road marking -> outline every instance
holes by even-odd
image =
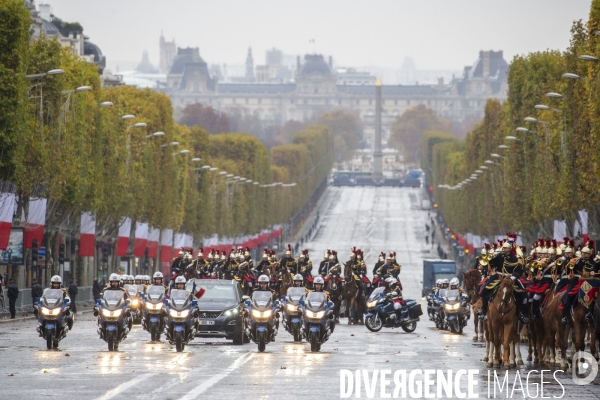
[[[246,353],[219,374],[213,376],[179,399],[182,400],[191,400],[196,398],[216,384],[221,380],[226,377],[234,371],[241,366],[254,355],[250,353]]]
[[[149,374],[144,374],[137,377],[131,380],[120,385],[109,391],[101,397],[97,398],[97,400],[107,400],[112,398],[118,395],[128,389],[153,376],[157,375],[153,373],[147,373]]]

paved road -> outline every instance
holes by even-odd
[[[344,318],[320,353],[311,354],[307,344],[296,344],[288,333],[280,329],[277,341],[268,345],[265,353],[258,353],[255,344],[236,346],[221,340],[195,340],[180,354],[166,343],[154,344],[149,342],[149,335],[136,325],[117,353],[107,353],[105,343],[96,336],[95,321],[91,314],[79,315],[74,328],[62,343],[60,351],[45,351],[45,343],[35,332],[35,320],[0,325],[0,398],[10,399],[56,397],[78,399],[140,398],[149,399],[303,398],[340,398],[340,370],[373,370],[452,369],[479,369],[477,394],[487,398],[487,370],[482,362],[482,344],[471,342],[472,326],[468,326],[463,337],[438,331],[424,316],[413,334],[388,329],[376,334],[368,332],[364,326],[347,326]],[[419,298],[422,259],[428,257],[430,248],[422,242],[427,212],[414,210],[419,203],[420,191],[415,189],[370,188],[331,188],[322,206],[320,226],[313,240],[303,247],[310,249],[313,260],[317,263],[326,248],[337,249],[342,259],[346,259],[352,246],[365,250],[368,265],[372,267],[380,251],[396,251],[402,267],[402,277],[406,298]],[[576,387],[565,375],[558,375],[566,390],[565,398],[599,398],[600,388],[596,385]],[[561,396],[560,385],[546,384],[544,396]],[[524,376],[532,366],[527,366],[518,371]],[[379,384],[375,392],[375,399],[380,397]],[[521,392],[516,391],[513,398],[522,398]],[[531,392],[527,397],[536,397],[530,383]],[[514,370],[510,375],[511,385],[515,376]],[[361,399],[367,397],[363,386]],[[539,382],[539,374],[533,374],[533,378]],[[497,394],[497,398],[506,398],[506,394]]]

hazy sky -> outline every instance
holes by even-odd
[[[275,46],[288,54],[303,54],[314,51],[309,39],[315,39],[316,52],[334,56],[335,64],[354,67],[375,66],[399,69],[405,57],[412,56],[418,69],[459,69],[474,62],[480,50],[503,50],[507,62],[515,55],[548,49],[565,49],[568,44],[572,22],[578,19],[587,20],[591,0],[309,0],[46,0],[53,6],[54,14],[65,21],[78,21],[83,25],[85,34],[99,46],[109,61],[139,61],[144,49],[148,49],[152,63],[158,63],[158,41],[162,30],[169,41],[174,37],[179,47],[199,47],[201,56],[209,63],[242,64],[245,59],[248,45],[253,48],[255,64],[264,64],[264,51]]]

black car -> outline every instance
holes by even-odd
[[[198,301],[199,319],[199,323],[196,337],[211,337],[232,339],[234,344],[242,344],[248,342],[245,336],[245,319],[242,314],[245,312],[244,301],[241,288],[238,282],[234,280],[196,279],[196,285],[206,290],[202,297]]]

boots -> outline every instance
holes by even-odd
[[[537,313],[540,308],[541,304],[541,300],[539,300],[533,299],[531,308],[530,313],[530,320],[533,322],[537,320]]]
[[[561,321],[562,325],[567,325],[568,323],[568,314],[570,310],[573,296],[566,294],[564,295],[563,308],[563,317]]]
[[[480,318],[482,321],[486,321],[487,319],[487,312],[489,303],[489,299],[487,298],[482,298],[482,305],[481,309],[477,312],[480,317]]]

